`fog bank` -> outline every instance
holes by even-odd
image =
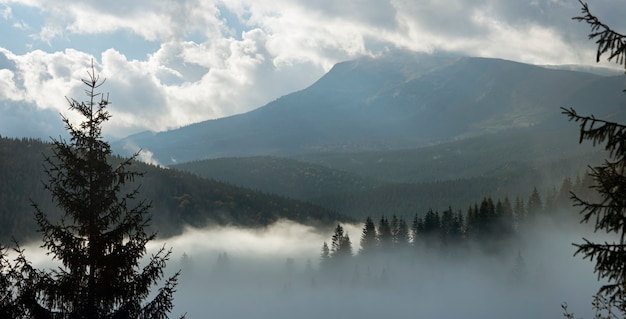
[[[600,286],[593,271],[593,263],[573,255],[575,248],[570,243],[582,241],[583,236],[592,239],[600,237],[578,225],[558,227],[550,226],[528,227],[534,231],[512,241],[504,252],[496,254],[473,247],[445,253],[414,250],[382,254],[368,260],[357,255],[340,267],[320,269],[320,252],[324,241],[330,244],[332,229],[321,230],[287,221],[280,221],[265,228],[249,229],[234,227],[216,227],[204,229],[187,229],[182,235],[152,242],[148,245],[148,255],[164,245],[174,250],[167,268],[167,274],[182,270],[171,318],[187,313],[187,318],[394,318],[402,317],[423,318],[562,318],[561,304],[566,301],[577,318],[592,318],[591,298]],[[50,257],[34,244],[26,247],[26,257],[38,268],[50,267]],[[358,252],[362,224],[343,226],[351,238],[354,253]]]
[[[330,243],[330,232],[316,230],[310,227],[283,221],[262,230],[248,230],[239,228],[191,229],[181,236],[166,240],[168,246],[172,246],[177,256],[170,264],[170,269],[177,264],[183,271],[176,299],[175,314],[187,312],[189,318],[363,318],[386,317],[452,318],[562,318],[561,304],[566,301],[577,317],[592,318],[590,299],[600,286],[593,272],[593,263],[573,256],[575,250],[571,243],[581,241],[583,228],[567,229],[540,229],[519,239],[504,254],[491,254],[472,247],[469,252],[451,256],[432,252],[415,252],[387,254],[371,261],[355,256],[347,266],[326,271],[320,269],[319,258],[323,241]],[[359,243],[361,225],[345,225],[354,245]],[[518,269],[518,255],[523,258],[522,270]]]

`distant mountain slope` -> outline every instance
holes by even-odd
[[[500,169],[512,163],[526,163],[535,166],[545,163],[570,161],[600,151],[588,143],[582,145],[578,143],[578,126],[574,123],[569,123],[564,119],[560,119],[566,123],[566,127],[539,128],[534,130],[518,129],[496,134],[489,134],[421,148],[396,150],[347,153],[328,153],[310,154],[294,157],[296,159],[359,175],[381,181],[396,183],[420,183],[487,176],[496,176],[505,177],[506,173]],[[558,175],[573,173],[572,168],[568,168]],[[582,169],[591,163],[582,163]],[[543,174],[554,174],[552,170]]]
[[[578,145],[575,124],[569,129],[535,131],[531,130],[511,131],[505,134],[492,134],[416,149],[355,153],[311,154],[294,159],[270,157],[255,157],[223,158],[190,162],[171,166],[205,177],[311,202],[326,208],[339,211],[354,218],[362,219],[369,215],[392,214],[409,217],[415,214],[424,214],[428,209],[443,210],[451,206],[455,209],[463,209],[486,196],[501,198],[508,195],[512,201],[517,196],[527,198],[534,187],[538,187],[544,196],[547,190],[559,186],[564,177],[582,176],[588,165],[602,162],[602,154],[588,145]]]
[[[171,166],[178,170],[190,172],[200,176],[267,192],[302,200],[309,200],[314,198],[331,196],[338,193],[363,191],[372,189],[383,184],[371,178],[365,178],[356,174],[329,168],[325,166],[298,161],[286,158],[268,157],[242,157],[238,158],[221,158],[189,162]]]
[[[209,224],[220,225],[265,226],[281,218],[312,225],[324,225],[329,226],[336,221],[352,220],[334,211],[305,202],[286,198],[199,177],[189,173],[171,169],[165,169],[138,163],[134,169],[146,173],[144,177],[136,181],[142,185],[139,197],[153,203],[150,212],[152,219],[151,228],[157,230],[162,237],[180,232],[185,225],[200,227]],[[40,205],[43,211],[53,216],[59,212],[40,182],[48,180],[43,169],[43,153],[50,154],[51,144],[31,139],[12,139],[0,137],[0,242],[6,244],[13,237],[22,240],[30,238],[40,239],[34,221],[34,213],[30,200]]]
[[[574,107],[584,113],[592,112],[597,115],[623,116],[623,109],[626,99],[621,91],[626,85],[624,76],[603,77],[589,73],[549,69],[505,60],[403,53],[396,53],[377,59],[366,58],[340,63],[309,88],[282,97],[251,112],[225,118],[198,123],[175,130],[158,133],[143,132],[113,143],[117,151],[140,148],[153,152],[155,158],[163,164],[169,164],[209,158],[267,155],[278,156],[303,154],[315,152],[347,152],[409,148],[437,144],[452,140],[512,129],[537,128],[544,126],[566,125],[558,107]]]

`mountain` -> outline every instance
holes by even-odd
[[[368,151],[414,148],[514,129],[541,129],[554,126],[565,127],[568,123],[560,113],[560,107],[573,107],[582,113],[592,112],[598,116],[623,116],[620,106],[625,102],[622,90],[625,86],[625,76],[601,76],[584,72],[551,69],[499,59],[464,57],[449,55],[431,55],[398,52],[379,58],[363,58],[336,64],[329,72],[308,88],[282,97],[262,107],[247,113],[194,124],[174,130],[156,133],[143,132],[112,143],[116,151],[122,153],[131,146],[152,152],[159,162],[166,165],[208,158],[266,155],[275,156],[292,156],[311,153]]]

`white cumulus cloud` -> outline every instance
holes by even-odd
[[[451,0],[440,1],[378,0],[320,1],[288,0],[263,1],[241,0],[127,1],[114,4],[91,0],[87,1],[0,0],[0,27],[18,38],[0,45],[0,51],[15,67],[5,67],[0,60],[0,97],[8,109],[13,102],[33,103],[37,110],[53,110],[67,114],[66,96],[82,99],[81,78],[85,77],[92,59],[108,83],[101,88],[111,94],[113,121],[106,126],[105,134],[116,138],[144,130],[161,131],[204,120],[227,116],[252,110],[280,96],[303,88],[311,84],[338,62],[364,55],[375,55],[397,48],[419,51],[451,51],[469,55],[495,57],[537,64],[590,64],[594,62],[594,45],[585,37],[589,31],[585,24],[572,21],[571,17],[580,14],[579,2],[540,0],[525,2],[507,2],[492,0],[467,1]],[[608,0],[589,4],[594,13],[619,30],[626,30],[624,19],[626,8],[617,0]]]

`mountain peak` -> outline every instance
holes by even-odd
[[[129,144],[151,152],[161,164],[219,157],[262,155],[293,155],[317,152],[345,152],[419,147],[467,137],[513,129],[524,129],[567,122],[554,120],[560,116],[560,107],[589,108],[590,101],[602,99],[606,103],[600,108],[594,110],[594,114],[609,113],[617,109],[623,98],[619,90],[612,92],[614,86],[623,87],[622,79],[601,77],[589,73],[548,69],[537,66],[497,59],[465,57],[448,54],[414,54],[400,51],[389,53],[377,58],[366,57],[339,63],[312,85],[303,90],[289,94],[251,112],[220,119],[207,121],[167,132],[135,135],[112,144],[119,151]]]

